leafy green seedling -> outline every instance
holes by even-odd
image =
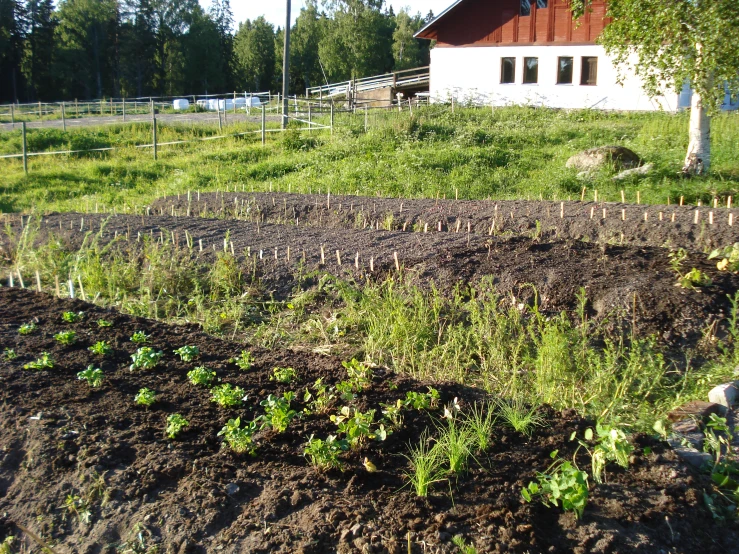
[[[101,328],[108,328],[113,326],[113,324],[111,321],[103,319],[99,319],[97,322],[98,327]]]
[[[253,364],[253,358],[252,354],[248,351],[244,350],[237,358],[232,358],[232,362],[236,364],[242,371],[246,371],[250,370]]]
[[[16,538],[12,535],[8,535],[0,544],[0,554],[13,554],[13,549]]]
[[[438,448],[430,446],[430,441],[428,436],[425,432],[421,437],[418,446],[410,446],[410,453],[404,456],[408,461],[410,465],[410,470],[403,473],[408,482],[413,488],[417,496],[422,497],[427,497],[433,484],[445,480],[444,473]]]
[[[717,269],[720,271],[727,271],[733,273],[739,272],[739,242],[732,245],[712,251],[708,257],[709,260],[719,257],[722,259],[717,264]]]
[[[537,472],[537,482],[530,482],[528,486],[522,489],[522,496],[527,503],[537,498],[546,506],[560,506],[566,511],[574,511],[578,519],[582,517],[588,498],[588,474],[581,471],[569,461],[557,459],[558,451],[553,451],[550,456],[554,461],[545,472]]]
[[[96,368],[92,365],[88,365],[87,369],[77,373],[78,380],[86,380],[89,386],[94,388],[98,387],[102,384],[103,378],[103,373],[100,368]]]
[[[80,311],[81,312],[75,312],[67,311],[62,314],[62,320],[67,323],[76,323],[82,320],[84,316],[84,312]]]
[[[112,351],[112,349],[106,340],[96,342],[93,346],[88,348],[89,351],[97,355],[104,356],[109,355]]]
[[[712,285],[712,280],[703,272],[693,267],[691,270],[683,275],[679,275],[677,284],[683,288],[690,289],[694,289],[700,287],[704,287]]]
[[[156,402],[156,393],[152,390],[145,387],[141,388],[134,398],[134,402],[138,405],[149,407]]]
[[[307,415],[314,414],[322,414],[327,412],[336,397],[333,388],[323,383],[322,378],[318,378],[313,386],[313,394],[306,388],[303,400],[307,405],[303,412]]]
[[[28,322],[30,323],[25,323],[20,326],[18,332],[21,335],[29,335],[36,331],[38,327],[35,322]]]
[[[246,395],[245,391],[243,388],[226,383],[222,385],[214,387],[212,390],[212,397],[211,401],[216,403],[223,408],[229,408],[241,406]]]
[[[89,524],[92,516],[88,500],[76,495],[69,494],[65,500],[65,505],[68,511],[76,517],[80,523]]]
[[[477,550],[473,544],[467,544],[463,536],[457,535],[452,538],[452,543],[459,548],[459,554],[478,554]]]
[[[235,419],[230,419],[217,435],[223,436],[225,442],[231,450],[237,453],[241,453],[248,452],[252,455],[254,455],[256,448],[253,442],[253,434],[257,431],[258,426],[256,421],[252,421],[241,427],[240,417]]]
[[[66,345],[73,345],[76,341],[76,333],[72,330],[67,331],[63,331],[58,333],[53,337],[61,344]]]
[[[270,380],[276,381],[280,383],[288,384],[292,382],[297,376],[297,372],[291,367],[274,367],[272,376],[270,376]]]
[[[372,368],[370,366],[355,359],[353,359],[349,362],[342,361],[343,367],[347,370],[348,380],[353,386],[353,390],[356,392],[361,392],[365,387],[369,386],[374,375]]]
[[[142,331],[135,331],[130,340],[132,342],[136,344],[146,344],[151,336]]]
[[[200,386],[210,386],[215,378],[216,372],[209,369],[203,366],[199,366],[192,370],[187,373],[187,377],[192,384]]]
[[[418,410],[437,409],[440,397],[438,390],[428,386],[428,393],[420,393],[412,391],[408,391],[403,405],[407,408],[412,408]]]
[[[389,428],[396,429],[401,428],[403,419],[402,412],[404,405],[402,400],[398,399],[395,404],[387,404],[381,403],[380,405],[383,415],[382,421],[386,423]]]
[[[262,422],[261,428],[270,427],[275,431],[279,433],[284,432],[287,428],[291,420],[299,415],[297,411],[291,409],[291,403],[295,396],[294,392],[285,392],[282,397],[276,396],[270,394],[267,399],[259,403],[265,410],[265,414],[256,419]]]
[[[173,351],[174,354],[178,354],[183,362],[190,362],[194,360],[200,353],[198,346],[191,346],[187,345]]]
[[[55,364],[53,360],[48,353],[45,352],[41,354],[41,357],[34,362],[30,362],[24,365],[24,370],[36,370],[53,369]]]
[[[167,419],[167,423],[165,431],[168,438],[175,439],[180,432],[185,427],[189,426],[189,422],[181,415],[176,413],[168,416]]]
[[[347,440],[339,440],[335,435],[329,435],[326,440],[317,439],[312,434],[304,450],[304,455],[309,461],[311,465],[320,471],[332,469],[343,469],[339,456],[343,452],[347,451],[349,447]]]
[[[342,401],[347,402],[352,402],[356,397],[354,384],[349,381],[343,381],[336,384],[335,389],[339,394]]]
[[[633,451],[633,447],[627,438],[626,434],[620,429],[598,423],[594,432],[592,428],[586,429],[584,435],[586,441],[592,441],[595,436],[596,444],[592,449],[582,440],[578,441],[591,455],[592,476],[596,483],[602,483],[607,463],[614,462],[624,468],[628,468],[630,455]],[[576,433],[572,433],[571,440],[575,438]]]
[[[152,347],[140,347],[131,357],[133,361],[130,367],[131,372],[137,369],[149,370],[155,367],[163,356],[163,352],[159,351],[155,351]]]
[[[374,420],[375,410],[369,410],[364,413],[355,408],[353,409],[347,406],[343,406],[338,413],[330,416],[331,421],[335,423],[338,427],[338,432],[345,435],[351,447],[358,447],[367,439],[376,439],[382,441],[387,437],[388,432],[382,423],[374,431],[371,427]]]
[[[17,355],[14,349],[12,349],[6,348],[3,352],[4,357],[9,361],[13,360],[17,358]]]
[[[497,406],[501,416],[506,423],[516,431],[528,437],[532,435],[535,427],[540,427],[544,426],[545,418],[537,413],[539,406],[526,407],[521,400],[517,399],[510,401],[498,401]]]

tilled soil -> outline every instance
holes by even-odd
[[[405,482],[407,443],[417,443],[425,430],[440,424],[440,411],[405,410],[402,426],[383,442],[373,441],[343,455],[344,471],[317,472],[303,458],[303,447],[312,433],[322,438],[337,431],[327,414],[304,415],[280,435],[264,429],[257,436],[257,455],[237,455],[223,447],[217,433],[229,418],[251,419],[262,412],[259,402],[269,394],[297,391],[295,409],[303,409],[302,391],[320,377],[332,384],[347,377],[338,359],[305,353],[252,349],[255,363],[246,373],[229,362],[244,346],[211,338],[191,327],[177,327],[128,316],[81,302],[15,289],[0,288],[0,344],[15,351],[17,359],[0,361],[0,515],[0,536],[21,536],[28,547],[37,548],[17,525],[25,527],[59,552],[159,552],[409,552],[457,552],[450,539],[459,533],[481,552],[715,553],[737,552],[737,530],[716,524],[701,500],[710,486],[707,478],[681,465],[671,451],[646,436],[637,436],[630,470],[608,467],[608,484],[591,486],[589,503],[581,521],[559,509],[522,501],[520,488],[551,464],[549,453],[556,449],[566,458],[576,449],[569,435],[590,425],[572,412],[543,411],[547,423],[528,438],[497,424],[489,451],[475,454],[468,472],[436,484],[429,498],[416,498]],[[371,384],[353,401],[361,410],[379,409],[382,402],[393,402],[411,391],[425,392],[426,385],[377,368]],[[210,401],[209,390],[189,384],[185,372],[201,363],[216,371],[219,380],[243,387],[248,395],[242,408],[222,409]],[[128,364],[136,347],[128,338],[139,329],[150,335],[150,345],[165,352],[162,362],[150,371],[129,371]],[[437,385],[443,405],[456,397],[463,411],[484,398],[476,391],[459,386]],[[165,418],[177,412],[191,422],[176,440],[164,437]],[[91,364],[102,368],[106,376],[100,389],[92,389],[75,374]],[[89,501],[90,522],[85,524],[65,506],[68,495]],[[287,386],[268,379],[274,366],[290,366],[298,371],[297,381]],[[157,391],[159,401],[149,409],[135,406],[132,397],[143,386]],[[202,355],[193,363],[183,363],[171,351],[186,344],[198,346]],[[21,369],[43,353],[49,352],[56,366],[43,372]],[[108,341],[114,351],[103,359],[86,350],[99,339]],[[61,346],[52,335],[72,328],[79,339],[74,346]],[[85,312],[81,322],[68,325],[60,319],[63,311]],[[33,321],[39,326],[34,334],[19,336],[19,325]],[[379,468],[372,474],[363,467],[365,456]],[[114,323],[112,327],[97,327],[101,317]],[[577,462],[589,467],[582,450]]]
[[[685,273],[695,266],[713,279],[713,285],[699,289],[686,289],[676,286],[677,276],[670,264],[669,249],[655,247],[596,243],[572,240],[438,232],[434,233],[305,227],[301,224],[261,224],[257,222],[190,217],[83,214],[67,213],[44,216],[38,242],[52,234],[69,243],[70,248],[78,248],[90,231],[103,231],[100,242],[118,239],[123,249],[146,237],[172,240],[185,250],[189,241],[191,254],[207,261],[224,248],[237,254],[248,275],[256,275],[265,291],[278,299],[288,298],[298,284],[298,277],[314,270],[326,271],[361,283],[401,272],[403,279],[426,286],[432,281],[444,290],[492,276],[497,292],[514,304],[538,302],[541,310],[552,314],[576,309],[581,288],[586,293],[589,316],[643,336],[656,334],[671,347],[695,347],[710,326],[721,332],[720,322],[730,314],[729,296],[739,290],[739,276],[720,271],[702,254],[690,254],[679,270]],[[15,245],[4,235],[0,248],[12,249]],[[16,216],[11,226],[18,235],[21,220]]]
[[[739,211],[723,207],[664,205],[639,205],[608,202],[494,201],[471,201],[379,198],[352,196],[312,195],[277,193],[192,193],[162,198],[151,204],[151,213],[178,215],[204,215],[225,218],[239,218],[268,223],[298,222],[304,225],[331,229],[372,228],[391,230],[422,230],[428,226],[429,232],[460,233],[470,232],[485,236],[493,234],[538,236],[544,238],[571,239],[622,244],[679,247],[699,251],[730,245],[739,240]]]

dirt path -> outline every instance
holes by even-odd
[[[571,413],[542,412],[547,422],[528,439],[501,424],[494,429],[492,447],[476,455],[467,472],[435,485],[429,498],[417,498],[405,484],[407,443],[416,443],[425,428],[433,429],[439,410],[404,410],[402,424],[384,441],[372,440],[341,456],[344,471],[319,472],[308,465],[302,450],[311,434],[324,438],[338,429],[324,413],[294,418],[284,434],[266,430],[256,433],[256,456],[238,455],[223,447],[218,433],[229,418],[250,420],[264,410],[258,403],[268,395],[296,391],[295,410],[305,409],[302,391],[320,377],[329,385],[347,377],[338,359],[309,354],[253,349],[254,365],[248,372],[229,362],[244,346],[217,340],[189,327],[176,327],[123,315],[78,301],[64,300],[23,290],[2,288],[0,292],[0,344],[15,351],[17,359],[0,361],[0,534],[22,537],[26,548],[34,547],[16,525],[23,525],[62,552],[160,551],[185,554],[198,552],[309,553],[315,552],[442,553],[458,552],[450,538],[460,534],[480,552],[539,553],[723,553],[736,551],[737,530],[716,525],[701,500],[709,481],[680,464],[672,452],[647,437],[637,437],[630,470],[608,467],[608,484],[591,486],[589,502],[581,522],[560,510],[523,502],[520,489],[548,466],[553,449],[570,458],[576,445],[567,438],[590,424]],[[351,402],[364,411],[404,397],[408,391],[425,392],[427,386],[377,368],[369,385]],[[242,407],[225,409],[211,402],[209,390],[187,383],[186,372],[199,363],[213,369],[220,380],[243,388],[247,395]],[[128,339],[138,329],[150,335],[150,346],[165,353],[159,366],[148,371],[129,371],[134,346]],[[482,398],[478,392],[458,386],[438,386],[442,405],[456,397],[464,412]],[[165,418],[176,412],[190,423],[174,441],[164,437]],[[75,374],[91,364],[103,368],[103,386],[93,390]],[[142,386],[156,391],[159,401],[149,409],[133,405],[133,397]],[[287,386],[269,379],[275,366],[292,366],[298,379]],[[47,351],[56,363],[49,371],[28,371],[20,368]],[[181,362],[171,351],[186,344],[200,347],[200,358],[192,363]],[[61,346],[52,335],[71,328],[79,340],[74,346]],[[86,349],[98,340],[107,340],[113,352],[103,359]],[[66,324],[60,319],[63,311],[84,312],[79,323]],[[39,329],[29,335],[18,335],[20,324],[35,321]],[[362,466],[366,456],[379,471],[370,473]],[[331,401],[329,413],[336,413],[342,402]],[[110,320],[112,327],[98,327],[97,320]],[[581,452],[578,460],[582,467],[589,467]]]

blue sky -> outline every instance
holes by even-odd
[[[234,12],[235,28],[238,29],[238,23],[247,19],[254,19],[262,15],[276,26],[284,27],[286,0],[231,0],[232,11]],[[424,16],[431,9],[436,15],[452,4],[454,0],[391,0],[385,4],[391,5],[396,12],[405,7],[412,13],[421,12]],[[301,0],[292,0],[291,8],[293,23],[305,3]],[[210,0],[199,0],[204,7],[210,6]]]

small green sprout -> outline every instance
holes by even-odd
[[[9,361],[13,360],[17,358],[17,355],[14,349],[12,349],[6,348],[3,352],[4,357]]]
[[[200,349],[196,346],[191,346],[187,345],[173,351],[174,354],[178,354],[183,362],[192,362],[200,353]]]
[[[700,287],[704,287],[712,285],[712,280],[703,272],[696,268],[692,268],[691,270],[683,275],[678,274],[678,281],[677,283],[680,287],[688,289],[694,289]]]
[[[348,441],[343,439],[339,440],[335,435],[329,435],[326,440],[317,439],[312,434],[304,450],[304,455],[309,461],[311,465],[320,471],[332,469],[343,469],[339,456],[343,452],[347,451],[349,447]]]
[[[141,388],[134,398],[134,402],[138,405],[149,407],[156,402],[156,393],[152,390],[145,387]]]
[[[111,353],[112,349],[108,343],[108,342],[103,340],[97,342],[92,346],[87,349],[96,355],[105,356]]]
[[[111,321],[103,319],[99,319],[97,322],[98,327],[101,328],[108,328],[113,326],[113,324]]]
[[[84,316],[84,312],[80,311],[81,312],[76,312],[67,311],[62,314],[62,320],[67,323],[76,323],[82,320]]]
[[[428,393],[421,393],[410,391],[407,394],[403,405],[407,408],[411,408],[419,410],[437,409],[440,397],[440,396],[438,391],[432,387],[428,387]]]
[[[212,383],[216,376],[216,372],[209,369],[203,366],[200,366],[188,372],[187,376],[190,382],[195,385],[208,387]]]
[[[167,419],[167,425],[165,430],[167,437],[174,440],[184,427],[189,426],[189,422],[181,415],[176,413],[168,416]]]
[[[292,382],[297,376],[297,372],[291,367],[277,367],[273,369],[273,375],[269,378],[280,383],[288,384]]]
[[[258,430],[257,421],[251,421],[242,428],[240,418],[235,419],[230,419],[217,435],[223,436],[225,442],[234,452],[239,453],[249,452],[252,455],[254,455],[256,448],[252,440],[253,434]]]
[[[77,373],[78,380],[85,380],[88,382],[89,386],[94,388],[98,387],[102,384],[103,378],[103,373],[100,368],[96,368],[92,365],[88,365],[87,369]]]
[[[28,322],[30,323],[25,323],[21,325],[18,331],[20,335],[29,335],[36,331],[38,327],[35,322]]]
[[[343,406],[338,413],[330,416],[330,420],[338,426],[338,432],[345,435],[351,447],[358,447],[367,439],[376,439],[381,441],[385,440],[388,433],[383,424],[380,424],[378,428],[373,430],[371,427],[374,420],[375,410],[369,410],[363,413],[356,408],[353,409],[347,406]]]
[[[633,451],[633,447],[629,441],[624,431],[598,422],[594,433],[593,428],[586,428],[584,435],[586,441],[592,441],[595,437],[596,445],[591,449],[586,442],[579,440],[579,444],[587,450],[591,456],[592,477],[596,483],[603,483],[606,465],[610,462],[614,462],[624,468],[628,468],[630,455]],[[573,432],[570,440],[574,440],[577,432]]]
[[[308,406],[302,411],[307,415],[314,413],[322,414],[327,412],[336,397],[333,387],[324,384],[322,378],[318,378],[313,386],[313,394],[306,388],[303,400]]]
[[[69,331],[64,331],[57,333],[54,337],[58,342],[64,345],[73,345],[76,341],[76,333],[72,330],[67,330]]]
[[[157,351],[150,347],[140,347],[131,357],[133,361],[130,367],[131,372],[137,369],[143,369],[145,370],[154,368],[163,356],[163,352]]]
[[[574,511],[578,519],[582,517],[588,498],[588,475],[580,470],[569,461],[557,459],[558,451],[553,451],[549,457],[555,460],[545,472],[537,472],[537,482],[530,482],[528,486],[522,489],[522,496],[527,503],[538,497],[545,506],[561,506],[566,511]]]
[[[295,396],[294,392],[285,392],[282,397],[276,396],[270,394],[267,399],[259,403],[265,408],[265,414],[256,419],[262,421],[262,428],[269,426],[275,431],[279,433],[284,432],[287,428],[291,420],[299,415],[297,411],[291,409],[290,405]]]
[[[35,370],[54,369],[54,362],[48,353],[44,352],[39,359],[34,362],[30,362],[24,366],[24,370]]]
[[[231,361],[237,365],[242,371],[246,371],[250,370],[253,364],[253,358],[252,354],[248,351],[244,350],[237,358],[232,358]]]
[[[76,516],[80,523],[89,524],[92,516],[88,500],[76,495],[70,495],[72,494],[66,496],[65,505],[69,512]]]
[[[353,386],[354,392],[361,392],[365,387],[369,386],[374,375],[372,368],[368,365],[355,359],[353,359],[349,362],[342,361],[343,367],[347,370],[348,380]]]
[[[243,388],[226,383],[212,389],[212,397],[211,401],[224,408],[240,407],[246,394]]]
[[[130,339],[132,343],[139,344],[146,344],[151,336],[142,331],[135,331],[133,335]]]

